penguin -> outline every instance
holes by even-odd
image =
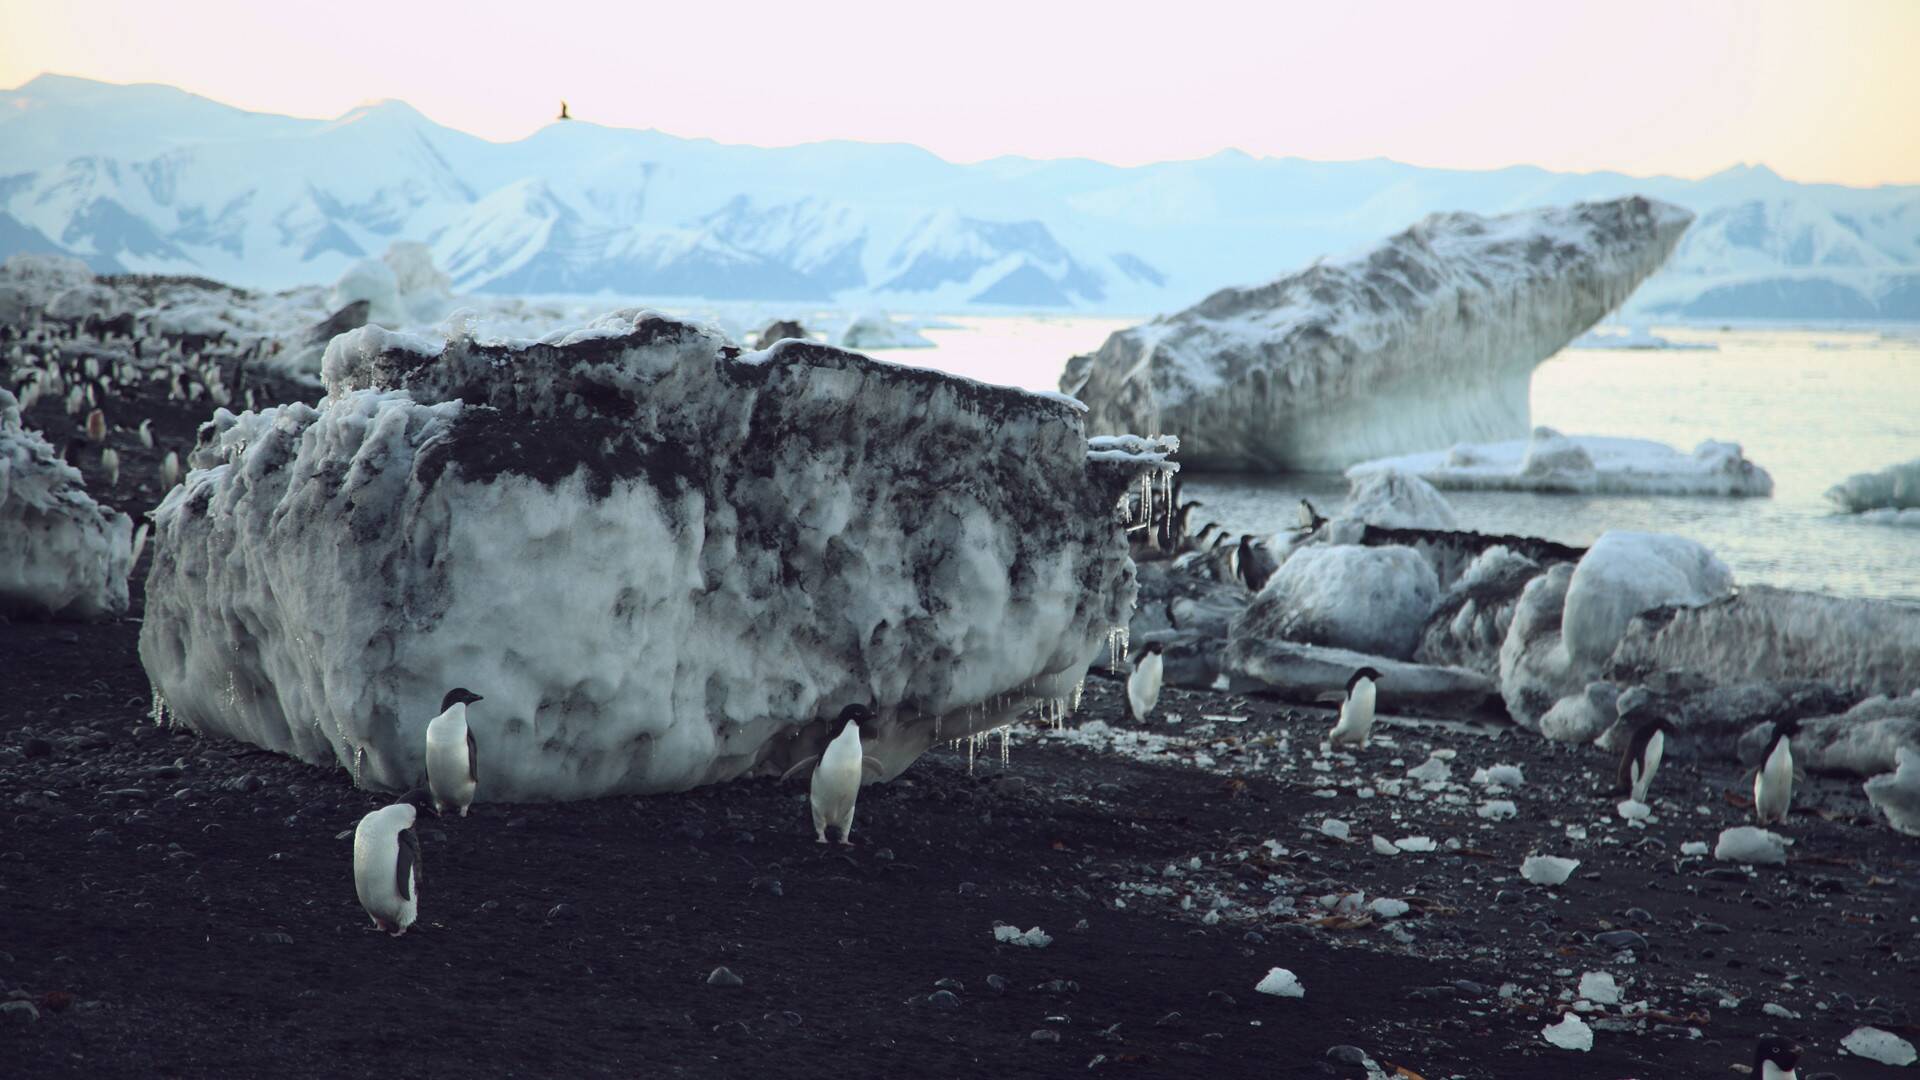
[[[1216,523],[1210,522],[1204,526],[1199,534],[1194,538],[1191,546],[1193,550],[1206,551],[1210,546],[1210,537],[1218,527]]]
[[[1309,532],[1317,529],[1326,521],[1306,498],[1301,498],[1299,502],[1296,528]]]
[[[1789,812],[1794,776],[1794,767],[1790,739],[1798,730],[1797,722],[1789,720],[1775,723],[1769,742],[1754,781],[1754,811],[1759,824],[1784,823]]]
[[[461,817],[466,817],[477,786],[477,752],[474,738],[467,721],[467,705],[485,699],[464,688],[453,688],[442,698],[442,712],[428,723],[425,735],[428,780],[437,812],[457,807]]]
[[[1252,592],[1258,593],[1278,568],[1277,563],[1264,545],[1251,534],[1243,534],[1238,548],[1238,568],[1242,583]]]
[[[419,789],[412,789],[393,804],[367,813],[355,830],[353,864],[356,894],[376,927],[398,938],[416,921],[418,906],[418,886],[422,878],[419,842],[413,827],[422,808],[431,811],[430,795]]]
[[[1189,536],[1190,522],[1193,510],[1203,504],[1197,500],[1188,502],[1180,506],[1174,519],[1169,546],[1170,550],[1180,550],[1185,544]]]
[[[1797,1080],[1797,1065],[1802,1052],[1801,1047],[1779,1035],[1767,1034],[1761,1036],[1756,1045],[1752,1074],[1754,1080]]]
[[[1360,668],[1351,675],[1344,694],[1323,695],[1321,700],[1340,700],[1339,720],[1328,736],[1330,747],[1336,749],[1346,745],[1364,747],[1368,742],[1375,715],[1377,696],[1376,684],[1382,677],[1378,671],[1369,666]]]
[[[568,106],[566,101],[562,100],[559,116],[556,118],[561,121],[567,121],[572,119],[569,114]]]
[[[1664,718],[1656,718],[1636,728],[1623,751],[1617,774],[1617,791],[1630,793],[1633,802],[1646,803],[1649,789],[1662,761],[1666,737],[1675,731],[1673,725]]]
[[[1158,641],[1146,645],[1135,659],[1133,670],[1127,681],[1127,701],[1129,718],[1143,723],[1155,708],[1162,686],[1164,645]]]
[[[851,704],[842,709],[833,726],[835,734],[821,754],[807,757],[791,766],[782,777],[782,781],[812,766],[813,772],[810,790],[810,806],[818,844],[827,844],[827,831],[830,827],[838,830],[840,844],[851,847],[850,834],[859,789],[866,774],[880,772],[879,762],[863,753],[860,723],[873,721],[873,713],[865,705]]]

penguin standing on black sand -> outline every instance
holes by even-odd
[[[361,820],[355,832],[353,856],[354,881],[358,898],[378,929],[398,938],[416,921],[421,860],[418,840],[413,828],[420,811],[432,807],[429,793],[413,788],[393,804],[367,813]]]
[[[1331,749],[1349,745],[1363,748],[1369,740],[1377,703],[1377,683],[1383,676],[1368,665],[1355,671],[1349,680],[1345,692],[1322,695],[1321,701],[1340,701],[1339,720],[1328,736]]]
[[[1617,791],[1628,793],[1633,801],[1644,804],[1653,779],[1661,764],[1667,736],[1675,732],[1673,725],[1664,718],[1656,718],[1636,728],[1622,754],[1617,775]]]
[[[453,688],[443,698],[441,712],[426,727],[426,764],[429,784],[437,812],[455,808],[465,818],[474,796],[478,779],[476,742],[467,721],[467,705],[485,699],[464,688]]]
[[[1788,720],[1775,723],[1769,742],[1754,781],[1754,811],[1759,824],[1784,823],[1789,812],[1794,780],[1794,765],[1791,747],[1791,737],[1798,732],[1798,722]]]
[[[843,708],[835,724],[835,734],[821,754],[802,759],[787,770],[782,779],[793,776],[810,766],[814,767],[809,801],[818,843],[826,844],[829,827],[838,830],[839,844],[851,846],[850,834],[859,789],[866,774],[880,772],[879,762],[863,753],[861,723],[874,720],[871,712],[865,705],[851,704]]]
[[[1157,704],[1163,681],[1164,647],[1159,641],[1146,645],[1135,658],[1133,670],[1128,679],[1126,695],[1130,720],[1144,722]]]
[[[1797,1080],[1797,1067],[1802,1051],[1801,1047],[1778,1035],[1768,1034],[1761,1036],[1756,1046],[1752,1074],[1753,1080]]]

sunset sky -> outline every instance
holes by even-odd
[[[182,2],[0,0],[0,85],[15,86],[46,70],[116,82],[162,82],[248,109],[331,118],[368,99],[403,98],[437,121],[497,140],[520,138],[550,120],[564,96],[580,119],[734,142],[778,145],[832,138],[916,143],[950,159],[1083,156],[1120,164],[1203,156],[1224,148],[1327,160],[1386,157],[1422,165],[1482,169],[1526,162],[1551,168],[1701,176],[1740,162],[1765,163],[1792,179],[1865,185],[1920,182],[1920,3],[1903,0],[1544,3],[1056,3],[1045,0],[912,3],[463,4]]]

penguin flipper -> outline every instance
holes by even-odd
[[[395,888],[397,896],[403,901],[412,899],[412,884],[421,863],[418,839],[413,829],[409,828],[399,832],[395,876]]]
[[[820,757],[818,753],[802,759],[791,766],[781,775],[780,781],[784,782],[800,774],[805,770],[809,769],[816,765]]]
[[[477,753],[476,744],[471,728],[466,732],[466,742],[468,755],[469,773],[470,781],[477,784],[478,780],[477,769]]]

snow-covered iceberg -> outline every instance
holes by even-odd
[[[1899,511],[1920,509],[1920,458],[1875,472],[1854,475],[1825,491],[1825,497],[1845,512],[1854,513],[1882,510]]]
[[[829,718],[854,701],[877,712],[865,748],[892,776],[934,742],[1001,725],[1037,701],[1066,700],[1131,610],[1136,586],[1119,505],[1144,472],[1165,467],[1170,441],[1124,440],[1093,457],[1074,404],[793,340],[744,356],[710,328],[628,311],[526,347],[416,338],[369,327],[336,338],[325,356],[326,399],[235,416],[222,410],[203,431],[188,480],[159,507],[140,654],[158,696],[181,723],[318,762],[339,762],[365,787],[408,787],[422,769],[422,732],[446,688],[463,684],[486,698],[468,712],[482,760],[480,799],[573,799],[682,789],[788,765],[822,748]]]
[[[1070,359],[1060,386],[1091,406],[1091,431],[1176,431],[1189,467],[1247,470],[1335,470],[1366,460],[1460,442],[1519,437],[1529,429],[1529,383],[1533,369],[1622,303],[1639,283],[1661,265],[1693,218],[1685,209],[1638,197],[1488,217],[1467,213],[1436,214],[1356,257],[1322,262],[1262,286],[1222,289],[1192,308],[1113,334],[1096,353]]]
[[[1454,530],[1459,528],[1459,522],[1451,505],[1432,485],[1418,476],[1395,469],[1378,469],[1361,476],[1352,476],[1349,494],[1340,516],[1376,527],[1433,530]]]
[[[121,615],[128,609],[127,579],[132,563],[132,526],[127,515],[101,507],[86,493],[81,472],[64,462],[39,432],[24,428],[18,403],[11,392],[0,389],[0,611],[74,619],[90,619]]]
[[[1480,444],[1459,443],[1448,450],[1417,453],[1364,462],[1347,469],[1347,477],[1357,482],[1373,476],[1397,472],[1416,476],[1441,489],[1461,490],[1476,489],[1585,494],[1604,493],[1740,496],[1770,496],[1774,482],[1766,470],[1746,459],[1739,444],[1706,440],[1688,455],[1657,441],[1630,438],[1564,435],[1545,426],[1535,428],[1530,438]]]
[[[1410,548],[1397,546],[1313,545],[1294,552],[1233,624],[1231,634],[1354,650],[1405,660],[1412,659],[1423,627],[1440,591],[1432,565]]]

